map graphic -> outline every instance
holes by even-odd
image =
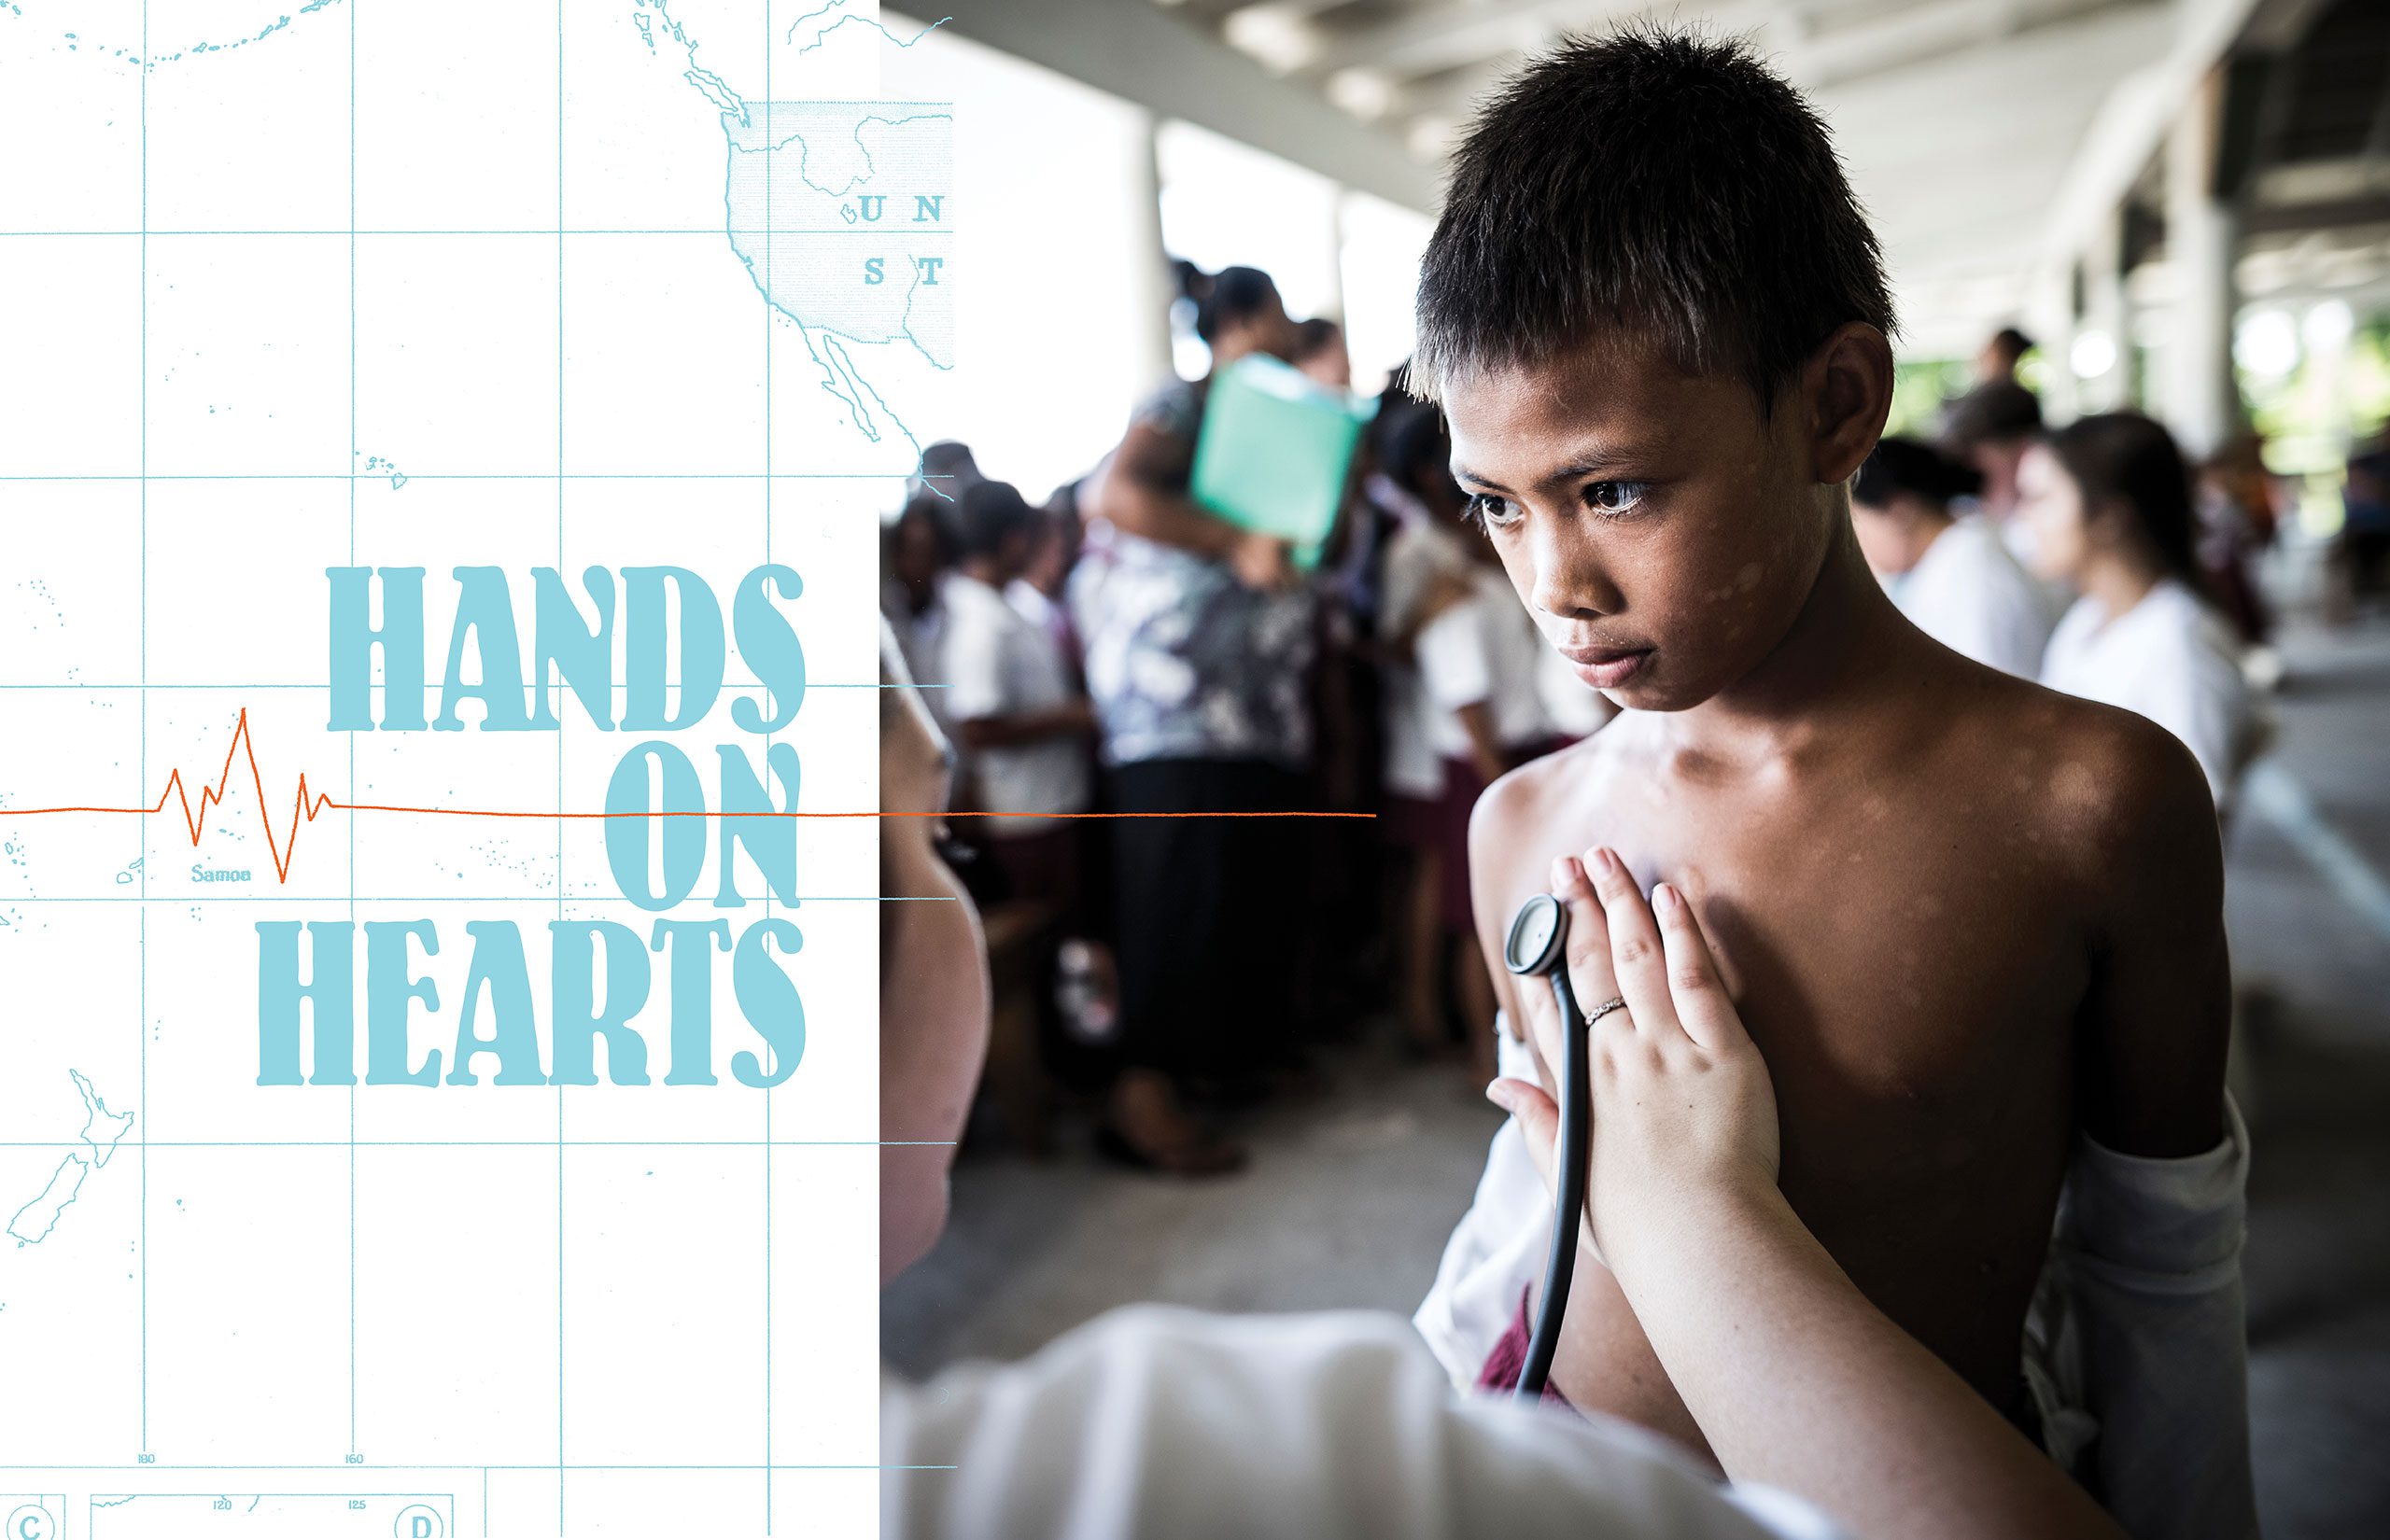
[[[6,1231],[21,1245],[35,1244],[47,1239],[81,1189],[86,1177],[105,1164],[134,1120],[133,1113],[112,1113],[88,1080],[78,1071],[68,1071],[88,1110],[81,1135],[85,1150],[70,1150],[52,1173],[40,1194],[16,1211]]]
[[[750,101],[698,61],[698,44],[660,0],[635,0],[634,21],[652,48],[671,47],[686,57],[686,80],[719,114],[727,147],[726,237],[775,313],[797,327],[826,390],[845,408],[855,429],[875,442],[891,433],[918,453],[921,443],[889,402],[919,396],[918,371],[953,368],[948,204],[951,184],[952,114],[941,105],[807,101]],[[835,32],[858,25],[901,47],[912,44],[846,5],[836,3],[809,11],[790,25],[783,40],[802,56],[821,49]]]
[[[867,0],[0,0],[0,286],[18,300],[0,365],[0,1515],[12,1540],[153,1536],[877,1533],[877,835],[868,819],[797,819],[791,884],[726,816],[740,772],[791,749],[803,773],[760,779],[775,812],[874,808],[878,534],[954,386],[959,219],[951,105],[907,90],[907,61],[937,22],[885,21]],[[335,573],[365,573],[375,626],[420,569],[426,718],[465,700],[457,730],[406,728],[389,636],[372,644],[368,726],[338,726]],[[802,708],[767,733],[737,725],[734,707],[777,699],[732,602],[755,573],[785,572],[772,600],[802,647]],[[533,1045],[530,1075],[375,1081],[368,1044],[395,1030],[406,1063],[498,1029]],[[597,627],[596,573],[612,586],[613,653],[586,692],[533,622],[556,594]],[[718,705],[691,704],[691,594],[718,595],[733,641]],[[289,945],[307,1080],[268,1062],[268,983]],[[675,810],[674,762],[724,816],[607,824],[626,776]],[[764,931],[802,1057],[748,1031]],[[668,869],[682,851],[704,878],[659,897],[620,880],[626,860]],[[688,999],[710,1000],[713,1074],[682,1073]],[[525,679],[543,724],[507,731],[494,704],[502,678]],[[517,634],[473,611],[477,581],[499,583]],[[358,1073],[341,1081],[320,1047],[346,1021]],[[583,1017],[595,1074],[567,1074],[566,1028]],[[629,728],[653,678],[664,725]],[[639,1040],[654,1074],[619,1075]]]

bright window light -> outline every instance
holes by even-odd
[[[1290,315],[1299,319],[1342,312],[1337,231],[1338,188],[1332,181],[1264,151],[1175,119],[1162,124],[1156,143],[1160,170],[1162,233],[1168,251],[1210,272],[1236,264],[1259,268],[1272,275]]]
[[[1016,483],[1032,500],[1089,470],[1117,443],[1135,406],[1166,374],[1165,310],[1172,291],[1152,248],[1146,116],[1141,108],[1050,71],[938,29],[890,60],[882,84],[891,94],[954,104],[956,368],[935,409],[907,422],[923,443],[950,438],[969,443],[988,474]]]
[[[2232,351],[2237,365],[2261,379],[2277,379],[2286,376],[2296,368],[2299,358],[2298,333],[2287,312],[2270,308],[2247,315],[2236,329]]]
[[[2106,374],[2117,363],[2118,354],[2116,342],[2108,333],[2099,330],[2085,330],[2074,338],[2070,353],[2070,366],[2078,379],[2097,379]]]
[[[1383,388],[1387,374],[1409,357],[1414,345],[1413,315],[1420,261],[1433,227],[1427,216],[1357,191],[1347,195],[1343,205],[1342,259],[1347,342],[1356,390],[1371,393]]]

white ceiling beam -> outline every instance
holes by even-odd
[[[1803,12],[1778,9],[1758,25],[1762,51],[1822,106],[1881,82],[1906,88],[1917,104],[1901,138],[1975,110],[1975,90],[2015,93],[2022,82],[2043,94],[2044,75],[2029,72],[2010,49],[2023,40],[2063,35],[2068,41],[2043,53],[2061,67],[2079,63],[2086,48],[2117,54],[2111,39],[2129,34],[2130,47],[2144,49],[2171,10],[2169,0],[1939,0],[1835,31],[1802,30]],[[1515,60],[1501,57],[1429,87],[1400,90],[1385,116],[1457,116],[1515,67]],[[1996,10],[2032,24],[2003,29],[1990,20]],[[2108,57],[2098,67],[2114,73],[2119,60]],[[1944,68],[1964,63],[1962,74]],[[1923,27],[1910,18],[1929,16]]]
[[[1807,93],[1824,115],[1845,157],[1855,161],[1906,160],[1975,155],[2021,133],[2031,137],[2051,133],[2080,135],[2111,85],[2164,49],[2171,31],[2172,8],[2162,3],[2108,8],[2072,22],[2046,27],[1883,74],[1813,89]],[[2013,161],[2015,156],[1986,157],[1990,164]],[[1969,161],[1969,175],[1983,168]]]
[[[1065,75],[1166,116],[1188,120],[1404,207],[1431,212],[1439,198],[1435,171],[1411,156],[1399,139],[1331,105],[1307,84],[1271,76],[1258,63],[1146,0],[1004,0],[960,7],[946,26],[961,35]]]
[[[1499,39],[1472,34],[1469,47],[1441,50],[1468,55],[1447,63],[1382,67],[1382,74],[1413,78],[1441,73],[1446,77],[1430,84],[1403,86],[1391,114],[1447,116],[1463,112],[1509,75],[1521,62],[1517,55],[1534,51],[1548,39],[1542,32],[1530,36],[1514,21],[1509,30],[1520,34],[1495,47],[1480,46]],[[1763,52],[1805,35],[1798,12],[1778,5],[1756,4],[1717,7],[1693,19],[1714,35],[1755,35]],[[1671,14],[1664,5],[1648,4],[1597,7],[1587,19],[1553,28],[1549,32],[1591,31],[1645,14]]]
[[[1792,80],[1807,87],[1822,86],[1917,64],[2051,25],[2072,23],[2095,12],[2137,0],[1929,0],[1850,27],[1817,34],[1786,49],[1778,61]]]
[[[1621,3],[1617,0],[1485,0],[1479,4],[1452,4],[1447,0],[1385,23],[1336,35],[1305,67],[1306,74],[1320,75],[1365,64],[1405,77],[1431,75],[1536,47],[1561,31],[1592,30],[1656,11],[1674,11],[1672,7],[1651,3]],[[1727,0],[1684,19],[1728,35],[1746,30],[1790,7],[1783,0]]]
[[[2182,0],[2172,14],[2172,47],[2151,63],[2117,83],[2096,119],[2083,147],[2061,181],[2045,233],[2043,261],[2047,271],[2064,271],[2088,245],[2094,232],[2116,210],[2182,111],[2198,81],[2222,58],[2250,17],[2256,0]]]
[[[1351,31],[1339,36],[1307,65],[1307,74],[1323,75],[1362,64],[1402,76],[1429,74],[1514,49],[1522,36],[1546,27],[1565,24],[1564,18],[1611,9],[1598,0],[1487,0],[1480,5],[1444,2],[1410,10],[1397,20]]]

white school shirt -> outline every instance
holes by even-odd
[[[2023,679],[2037,679],[2055,616],[2045,589],[2020,567],[1999,534],[1978,517],[1959,519],[1935,538],[1911,569],[1887,580],[1887,590],[1902,612],[1926,635],[1967,657]]]
[[[1496,742],[1506,749],[1541,746],[1551,733],[1537,679],[1542,642],[1503,574],[1477,563],[1468,575],[1470,595],[1448,607],[1419,631],[1413,649],[1420,688],[1422,731],[1427,746],[1442,760],[1468,760],[1472,746],[1458,713],[1464,707],[1483,704]]]
[[[1810,1505],[1773,1489],[1717,1484],[1658,1436],[1619,1421],[1454,1394],[1429,1354],[1396,1316],[1368,1311],[1239,1317],[1140,1305],[1101,1316],[1017,1365],[962,1366],[919,1387],[883,1381],[880,1439],[882,1540],[1829,1540],[1840,1532]]]
[[[1463,707],[1483,705],[1491,708],[1495,693],[1495,676],[1483,595],[1475,593],[1448,606],[1417,632],[1413,651],[1421,686],[1422,725],[1426,743],[1440,761],[1468,759],[1471,742],[1458,714]]]
[[[1061,606],[1026,579],[1017,578],[1010,581],[1003,591],[1003,596],[1011,607],[1043,635],[1050,637],[1059,651],[1066,651],[1067,622]]]
[[[1472,577],[1482,606],[1492,686],[1490,700],[1496,735],[1505,749],[1540,748],[1554,731],[1539,681],[1542,658],[1551,652],[1502,568],[1476,563]]]
[[[948,719],[958,723],[1049,709],[1068,704],[1075,697],[1068,665],[1052,635],[1031,623],[994,587],[957,572],[944,578],[939,595],[948,616],[941,649],[949,689],[944,692]],[[985,807],[1020,813],[1073,813],[1088,808],[1091,791],[1085,743],[1059,735],[1037,743],[976,749],[970,761]],[[1054,826],[1037,818],[995,818],[988,820],[997,833],[1037,833]]]
[[[2162,578],[2131,609],[2111,619],[2098,602],[2087,595],[2069,609],[2051,637],[2039,678],[2052,689],[2137,712],[2166,729],[2189,748],[2205,774],[2220,811],[2226,809],[2241,770],[2257,738],[2260,717],[2242,671],[2238,649],[2224,622],[2179,581]]]
[[[1439,797],[1443,785],[1442,757],[1467,753],[1467,735],[1451,714],[1453,707],[1484,698],[1483,688],[1469,682],[1467,659],[1440,651],[1435,660],[1439,672],[1432,692],[1417,651],[1425,637],[1410,635],[1439,576],[1469,579],[1471,564],[1456,535],[1434,524],[1425,509],[1399,508],[1403,520],[1387,542],[1383,577],[1379,632],[1390,641],[1411,637],[1413,661],[1388,663],[1381,672],[1385,748],[1382,778],[1386,791],[1419,800]],[[1388,483],[1392,497],[1408,498]]]

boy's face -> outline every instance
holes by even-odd
[[[1841,511],[1836,488],[1812,480],[1805,438],[1811,412],[1798,393],[1788,393],[1767,419],[1748,384],[1729,374],[1687,375],[1654,348],[1620,341],[1587,345],[1546,366],[1489,371],[1456,382],[1445,392],[1456,477],[1476,506],[1511,580],[1544,636],[1588,683],[1628,709],[1680,710],[1698,705],[1742,678],[1777,645],[1806,601]]]

